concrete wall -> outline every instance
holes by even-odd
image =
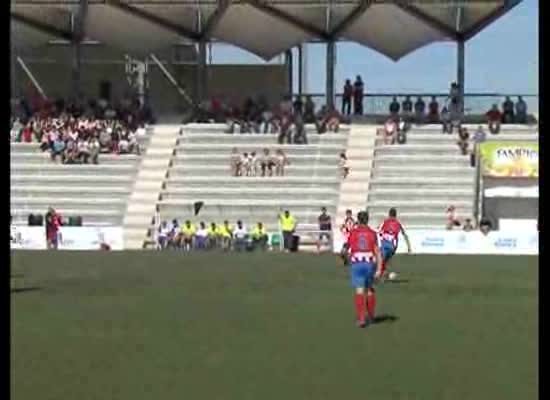
[[[285,66],[280,65],[213,65],[208,68],[208,93],[228,99],[241,102],[247,97],[263,94],[271,101],[277,101],[287,90],[287,79]],[[125,53],[119,50],[103,46],[84,46],[82,50],[81,65],[81,90],[86,98],[98,98],[101,81],[111,81],[112,98],[119,98],[131,93],[125,74]],[[26,53],[18,52],[49,97],[71,98],[74,89],[72,66],[75,51],[69,46],[43,46]],[[192,98],[195,98],[196,82],[196,55],[192,46],[167,49],[156,54],[173,76]],[[159,114],[177,114],[185,111],[188,105],[172,86],[155,64],[149,64],[149,97],[155,111]],[[15,67],[14,97],[20,97],[29,93],[30,80],[17,63]]]

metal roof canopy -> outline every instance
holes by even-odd
[[[522,1],[519,0],[307,0],[11,0],[11,20],[44,34],[44,44],[53,37],[68,40],[87,39],[96,40],[132,52],[147,54],[183,42],[190,43],[214,39],[237,46],[269,60],[286,50],[302,43],[314,40],[325,42],[343,40],[356,42],[371,48],[396,61],[423,46],[438,41],[467,41]],[[82,16],[82,32],[78,34],[77,25],[72,20],[82,7],[87,9]],[[17,37],[17,42],[24,45],[25,37]],[[28,30],[17,30],[13,33],[22,35]],[[36,44],[36,34],[32,34],[32,43]]]
[[[12,44],[21,47],[31,47],[50,42],[52,37],[68,41],[75,46],[75,70],[73,76],[77,93],[79,78],[79,43],[96,40],[136,55],[146,55],[182,43],[199,43],[201,59],[197,65],[199,76],[205,77],[205,41],[219,41],[228,43],[249,51],[268,61],[279,54],[305,42],[318,41],[327,42],[326,83],[326,98],[329,106],[334,104],[334,76],[335,42],[339,40],[353,41],[373,49],[395,61],[430,43],[449,40],[457,42],[457,76],[462,98],[464,94],[464,43],[520,3],[523,0],[11,0]],[[198,79],[196,92],[204,93],[205,79]]]

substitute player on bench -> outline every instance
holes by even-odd
[[[358,224],[351,231],[348,239],[349,259],[351,266],[351,281],[352,285],[355,290],[355,303],[357,318],[357,326],[364,327],[369,323],[374,322],[376,301],[374,287],[373,289],[374,280],[381,276],[381,268],[382,260],[378,243],[377,232],[368,226],[368,212],[362,211],[357,214]],[[368,320],[366,318],[365,311],[367,312]],[[365,290],[367,291],[365,299]]]
[[[391,208],[389,211],[389,216],[380,226],[378,231],[380,236],[381,242],[380,246],[382,255],[382,272],[381,277],[384,278],[384,275],[387,271],[387,265],[397,250],[399,234],[401,233],[405,240],[409,255],[411,252],[411,247],[409,239],[401,223],[397,218],[397,212],[395,208]]]

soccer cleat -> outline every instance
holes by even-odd
[[[365,328],[367,324],[366,321],[357,321],[356,323],[357,327],[361,328]]]

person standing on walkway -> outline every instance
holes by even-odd
[[[351,104],[353,93],[353,87],[350,80],[348,79],[347,79],[344,86],[343,90],[342,105],[342,114],[345,115],[350,115],[351,113]]]

